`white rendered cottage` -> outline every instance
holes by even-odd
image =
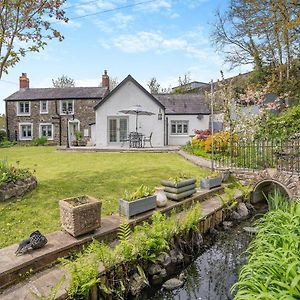
[[[190,140],[190,136],[194,134],[194,129],[205,129],[209,128],[209,110],[207,104],[203,95],[195,94],[164,94],[152,95],[135,80],[132,76],[128,75],[121,83],[95,106],[96,122],[92,127],[92,141],[97,148],[126,146],[123,140],[127,138],[129,133],[136,131],[136,116],[126,114],[119,112],[134,106],[139,105],[145,110],[153,113],[153,115],[142,115],[138,116],[137,131],[147,137],[152,133],[152,143],[153,147],[162,147],[168,145],[184,145]]]

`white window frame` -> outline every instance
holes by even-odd
[[[177,136],[182,135],[186,136],[189,135],[189,121],[187,120],[171,120],[171,126],[170,124],[171,128],[170,129],[171,135],[173,135]],[[178,125],[181,124],[182,126],[182,133],[178,133]],[[176,133],[172,132],[172,126],[175,122],[176,128]],[[187,132],[183,132],[184,124],[188,125],[187,126]]]
[[[40,114],[48,114],[48,100],[40,100]],[[46,102],[46,111],[44,111],[42,110],[43,106],[43,102]]]
[[[39,126],[39,137],[42,137],[42,126],[51,126],[51,137],[47,137],[47,140],[53,140],[54,134],[54,127],[52,123],[40,123]]]
[[[74,114],[74,100],[71,100],[65,99],[67,100],[60,100],[60,115],[68,115],[67,113],[63,112],[62,109],[62,103],[68,101],[66,102],[70,102],[72,101],[72,110],[69,114]]]
[[[26,123],[19,123],[19,140],[24,141],[28,140],[32,140],[33,138],[33,123],[28,123],[28,122]],[[22,126],[31,126],[31,137],[23,137],[22,134]]]
[[[30,116],[31,114],[31,101],[27,101],[23,100],[25,101],[18,101],[17,104],[17,116]],[[20,103],[29,103],[29,112],[25,112],[25,113],[20,111]]]

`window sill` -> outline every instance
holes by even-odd
[[[17,116],[31,116],[30,112],[29,114],[27,113],[25,114],[17,114]]]
[[[40,112],[40,114],[48,114],[48,110],[47,112]]]
[[[189,134],[170,134],[171,137],[189,137]]]
[[[32,136],[31,138],[19,138],[20,141],[31,141],[32,140]]]

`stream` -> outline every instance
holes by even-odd
[[[237,281],[239,269],[246,263],[246,257],[244,253],[248,246],[253,236],[243,230],[244,227],[252,226],[253,218],[250,219],[234,226],[228,231],[222,230],[217,234],[216,241],[213,245],[209,247],[201,254],[184,270],[186,274],[186,281],[182,288],[171,291],[167,291],[162,288],[158,290],[148,290],[146,298],[142,299],[168,300],[170,299],[183,300],[221,300],[234,299],[230,291],[231,286]]]

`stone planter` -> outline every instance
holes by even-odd
[[[132,201],[127,201],[123,199],[119,199],[119,211],[120,215],[125,215],[128,219],[136,215],[156,208],[156,195],[146,197],[142,198]]]
[[[87,145],[87,142],[84,140],[78,140],[77,142],[77,146],[83,147]]]
[[[62,226],[65,230],[73,236],[76,237],[89,232],[93,231],[101,226],[101,202],[94,198],[86,195],[82,196],[64,199],[59,201],[60,213],[60,218]]]
[[[211,189],[215,187],[221,186],[222,181],[222,177],[220,176],[215,176],[217,177],[201,178],[200,181],[200,187],[204,189]]]
[[[37,180],[35,176],[31,176],[23,180],[20,180],[14,183],[2,183],[0,186],[0,202],[3,201],[16,197],[20,197],[24,195],[24,194],[33,190],[37,187]]]
[[[196,179],[194,178],[190,178],[192,179],[188,179],[176,182],[172,181],[162,180],[161,183],[164,187],[165,195],[166,193],[167,198],[177,201],[181,201],[180,200],[192,195],[196,192]]]

